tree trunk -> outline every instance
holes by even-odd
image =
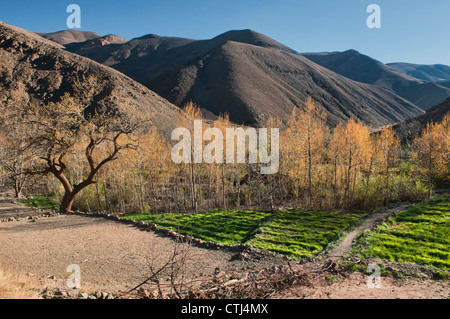
[[[385,205],[387,206],[389,203],[390,196],[389,183],[389,164],[387,161],[386,166],[386,194]]]
[[[97,200],[99,207],[100,211],[103,211],[103,207],[101,202],[100,193],[99,186],[100,182],[99,181],[96,185],[96,190]]]
[[[432,177],[432,160],[431,149],[430,151],[429,161],[428,170],[428,199],[432,198],[431,197],[431,184]]]
[[[334,160],[334,190],[333,188],[334,194],[334,208],[337,208],[338,204],[337,206],[337,157],[335,157]]]
[[[65,195],[63,197],[60,207],[60,213],[69,213],[67,212],[71,211],[72,207],[76,194],[72,193],[65,193]]]
[[[373,155],[371,158],[369,167],[367,177],[366,184],[366,188],[365,193],[367,199],[368,196],[369,186],[371,173],[373,164]]]
[[[311,147],[309,143],[308,148],[308,191],[309,205],[309,209],[312,210],[312,160]]]
[[[226,203],[225,188],[225,181],[224,170],[224,166],[223,162],[221,166],[222,170],[222,192],[223,208],[226,209],[227,207]]]
[[[194,165],[193,160],[190,166],[191,170],[190,169],[191,177],[191,185],[192,207],[195,213],[198,210],[197,205],[196,192],[195,187],[196,189],[195,182]]]
[[[351,177],[352,159],[352,152],[350,152],[348,169],[347,173],[346,190],[345,188],[344,199],[344,209],[347,209],[349,204],[350,196],[350,189]]]
[[[24,196],[22,195],[23,183],[22,185],[17,177],[14,181],[15,191],[15,198],[21,198]]]

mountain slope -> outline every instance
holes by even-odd
[[[450,112],[450,98],[443,102],[427,110],[425,114],[419,116],[394,125],[394,128],[403,141],[410,141],[425,128],[428,122],[438,123],[442,121],[444,115]]]
[[[431,65],[426,65],[406,63],[389,63],[386,65],[402,73],[421,80],[432,82],[446,81],[450,81],[450,66],[446,65],[439,64]]]
[[[140,116],[149,119],[163,132],[167,134],[171,129],[173,116],[179,109],[147,88],[115,70],[78,55],[63,51],[60,46],[52,43],[27,31],[0,22],[0,103],[37,103],[41,104],[58,101],[65,92],[70,91],[73,81],[78,77],[93,75],[98,78],[100,90],[95,97],[96,101],[104,100],[116,106],[131,105],[131,111]]]
[[[302,55],[308,59],[344,76],[359,82],[373,84],[388,89],[425,110],[441,102],[450,96],[450,89],[435,83],[426,82],[401,73],[389,67],[378,61],[360,53],[354,50],[350,50],[343,52],[321,53],[306,53]]]
[[[185,103],[192,100],[209,113],[218,114],[228,112],[232,121],[239,123],[261,124],[271,115],[277,115],[285,121],[295,105],[302,108],[305,98],[309,95],[327,110],[330,124],[335,125],[354,116],[372,126],[377,126],[397,122],[423,113],[418,107],[385,89],[378,87],[353,81],[314,63],[285,46],[265,36],[251,30],[229,31],[210,40],[197,40],[149,35],[134,39],[126,43],[108,45],[81,52],[82,55],[114,68],[148,87],[175,104],[181,106]]]

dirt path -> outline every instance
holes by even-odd
[[[0,221],[9,218],[9,217],[22,218],[29,216],[35,216],[41,214],[42,212],[33,209],[16,203],[16,200],[12,197],[13,193],[9,190],[2,186],[0,186]]]
[[[352,247],[354,239],[363,231],[372,227],[376,224],[377,220],[385,218],[393,214],[409,208],[411,205],[406,204],[402,204],[394,208],[389,209],[382,213],[373,215],[368,218],[359,226],[345,236],[341,243],[337,246],[331,249],[325,256],[325,258],[335,261],[339,260],[342,257],[349,253]]]

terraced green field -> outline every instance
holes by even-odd
[[[227,210],[216,210],[211,212],[191,214],[128,214],[121,217],[155,224],[159,227],[171,229],[185,235],[191,235],[199,239],[227,244],[234,244],[243,243],[251,245],[256,248],[278,252],[294,258],[300,258],[306,256],[311,256],[323,250],[329,242],[336,238],[337,234],[347,228],[353,223],[367,214],[359,212],[331,212],[317,211],[311,212],[299,211],[270,212]]]
[[[261,229],[261,233],[249,243],[256,248],[274,251],[294,258],[309,257],[321,252],[328,244],[336,238],[339,233],[346,229],[356,221],[367,215],[367,212],[336,212],[314,211],[289,211],[285,212],[279,212],[275,218]]]
[[[417,205],[393,217],[385,224],[381,225],[375,230],[364,233],[362,237],[358,240],[359,244],[358,248],[362,257],[375,257],[402,262],[408,262],[427,265],[450,270],[450,196],[447,196]]]
[[[127,214],[120,217],[157,224],[156,225],[161,228],[171,229],[183,235],[189,235],[207,241],[211,241],[226,244],[232,244],[243,243],[253,236],[261,224],[265,222],[267,218],[271,217],[271,213],[267,212],[227,210],[216,210],[214,211],[205,213],[187,214]]]

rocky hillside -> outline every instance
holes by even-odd
[[[102,99],[115,105],[130,105],[132,111],[144,118],[151,118],[154,124],[163,132],[167,134],[172,129],[172,120],[175,113],[180,111],[177,107],[142,85],[113,69],[78,55],[66,51],[59,45],[44,39],[32,33],[0,22],[0,103],[47,103],[53,101],[58,101],[65,92],[70,90],[75,78],[92,75],[96,76],[99,82],[100,89],[95,98],[97,102]]]

